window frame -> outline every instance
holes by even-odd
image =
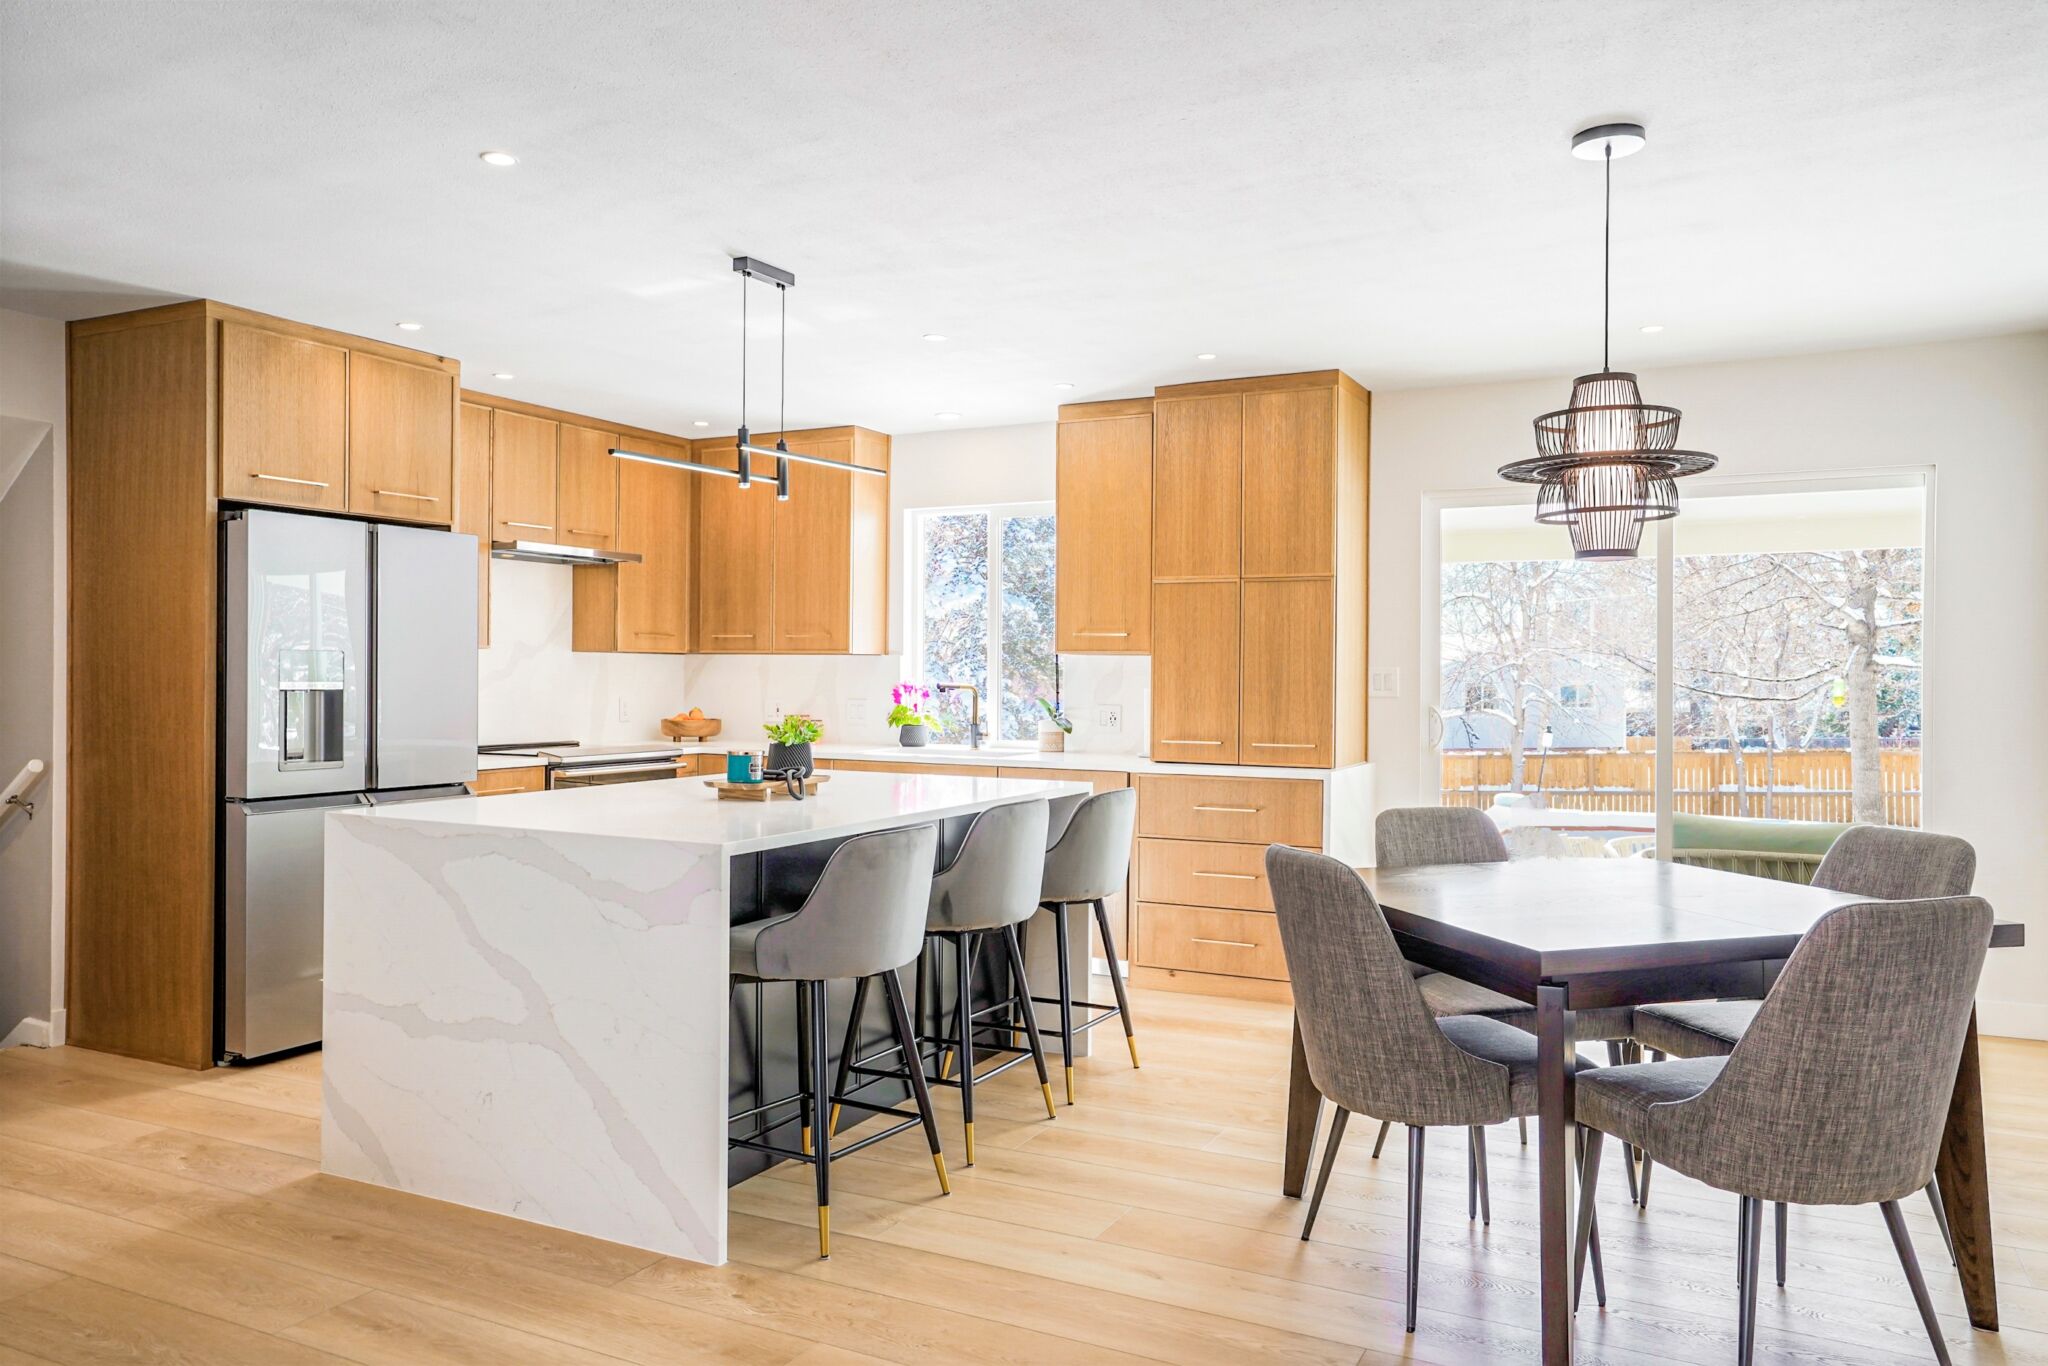
[[[1013,517],[1053,517],[1057,536],[1057,514],[1054,499],[917,507],[905,511],[908,558],[904,611],[905,643],[904,668],[906,677],[918,677],[923,672],[925,655],[925,591],[927,576],[926,521],[943,516],[980,515],[989,518],[989,553],[986,572],[987,660],[985,677],[973,681],[981,690],[983,721],[989,732],[983,743],[993,745],[1007,742],[1001,733],[1004,642],[1002,615],[1003,539],[1000,533],[1001,520]],[[920,679],[928,687],[937,680]]]

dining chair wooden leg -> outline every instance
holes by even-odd
[[[1023,953],[1013,924],[1001,930],[1002,945],[1013,974],[1014,996],[1021,1014],[1029,1048],[1041,1087],[1042,1096],[1049,1120],[1056,1116],[1040,1030],[1033,1012]]]
[[[1301,1234],[1301,1241],[1308,1241],[1335,1163],[1349,1114],[1343,1107],[1336,1107],[1329,1134],[1326,1138],[1323,1156],[1311,1199],[1307,1209]]]
[[[1475,1160],[1480,1219],[1483,1226],[1490,1227],[1490,1196],[1487,1165],[1486,1132],[1483,1126],[1473,1128],[1471,1134],[1473,1156]]]
[[[1478,1217],[1478,1162],[1476,1150],[1476,1141],[1477,1127],[1468,1127],[1466,1148],[1468,1185],[1468,1221]]]
[[[1787,1275],[1788,1243],[1787,1226],[1788,1211],[1786,1202],[1776,1202],[1774,1206],[1775,1266],[1776,1286],[1781,1289],[1785,1287]]]
[[[1374,1160],[1378,1160],[1381,1154],[1382,1148],[1388,1136],[1391,1126],[1389,1121],[1382,1121],[1374,1144],[1371,1156]]]
[[[1757,1297],[1762,1221],[1762,1200],[1750,1197],[1742,1197],[1744,1214],[1740,1224],[1743,1243],[1740,1271],[1741,1297],[1738,1336],[1738,1359],[1741,1366],[1751,1366],[1754,1354],[1757,1311]]]
[[[1580,1126],[1578,1139],[1581,1174],[1574,1247],[1573,1290],[1573,1308],[1577,1308],[1589,1249],[1593,1246],[1595,1212],[1594,1202],[1604,1133],[1596,1128]],[[1604,1308],[1606,1304],[1603,1273],[1596,1269],[1595,1282],[1597,1304]]]
[[[1520,1141],[1520,1146],[1527,1147],[1529,1142],[1526,1117],[1518,1117],[1517,1121]]]
[[[881,975],[895,1037],[903,1052],[908,1080],[928,1142],[942,1194],[951,1195],[951,1189],[935,1115],[919,1052],[919,1045],[897,973],[892,971]]]
[[[1886,1201],[1879,1206],[1937,1359],[1942,1366],[1951,1366],[1951,1359],[1902,1213],[1896,1201]]]
[[[1957,1264],[1954,1241],[1947,1215],[1946,1208],[1942,1199],[1938,1181],[1931,1180],[1926,1187],[1926,1193],[1940,1232],[1951,1258],[1952,1264]]]
[[[824,1131],[828,1138],[837,1131],[842,1106],[837,1098],[846,1093],[858,1050],[861,1019],[869,993],[871,978],[861,978],[856,981],[851,1010],[833,1085],[828,1097],[829,1111]],[[906,1066],[914,1055],[906,1052]]]
[[[1640,1208],[1647,1210],[1649,1197],[1650,1177],[1654,1162],[1646,1154],[1642,1154],[1637,1180],[1637,1202]],[[1662,1062],[1666,1056],[1662,1051],[1653,1049],[1648,1052],[1651,1062]]]
[[[1419,1124],[1408,1128],[1408,1156],[1406,1288],[1406,1331],[1411,1334],[1415,1331],[1418,1293],[1425,1128]]]

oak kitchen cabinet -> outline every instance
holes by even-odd
[[[494,408],[491,453],[492,539],[510,541],[522,540],[552,543],[557,540],[557,434],[559,422],[506,408]]]
[[[692,569],[690,551],[694,498],[708,477],[637,461],[621,461],[608,457],[617,467],[618,549],[642,555],[640,563],[575,568],[572,643],[575,650],[679,654],[690,651],[689,599]],[[629,443],[634,450],[683,460],[693,459],[688,442],[660,441],[636,434]]]
[[[1064,653],[1149,653],[1152,641],[1151,591],[1154,424],[1152,399],[1135,399],[1064,405],[1060,408],[1057,445],[1056,649]]]
[[[354,514],[448,526],[454,515],[454,451],[458,377],[447,369],[358,352],[350,355],[348,421],[348,510]]]
[[[1318,768],[1362,762],[1366,755],[1366,562],[1369,394],[1342,372],[1327,371],[1163,387],[1155,391],[1152,734],[1155,758]]]
[[[558,424],[556,530],[558,543],[595,549],[614,549],[619,531],[619,460],[608,452],[618,444],[617,433],[565,422]]]
[[[697,490],[696,512],[691,544],[696,595],[693,647],[700,653],[768,654],[773,644],[776,503],[772,485],[756,480],[751,488],[741,489],[736,481],[709,475],[695,475],[704,485]],[[738,467],[736,442],[700,441],[692,444],[698,462],[730,469]]]

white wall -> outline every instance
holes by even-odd
[[[1642,372],[1646,397],[1683,410],[1683,444],[1719,455],[1721,471],[1681,485],[1681,504],[1688,488],[1705,482],[1932,468],[1928,629],[1926,645],[1924,804],[1927,825],[1971,839],[1981,856],[1977,888],[2004,918],[2027,920],[2033,947],[1993,953],[1984,978],[1982,1022],[1987,1032],[2048,1038],[2048,911],[2037,909],[2038,890],[2048,879],[2048,842],[2040,828],[2036,694],[2048,673],[2048,630],[2042,629],[2048,577],[2048,333]],[[1374,668],[1402,667],[1402,694],[1371,703],[1371,750],[1383,805],[1433,801],[1437,779],[1424,759],[1428,690],[1417,676],[1425,595],[1434,593],[1434,541],[1426,497],[1498,493],[1496,465],[1528,453],[1531,418],[1567,402],[1570,379],[1378,393],[1374,398],[1370,648]]]
[[[0,481],[0,590],[8,599],[0,617],[0,649],[6,652],[0,683],[8,693],[0,709],[0,784],[12,778],[20,763],[33,756],[49,765],[44,781],[31,796],[38,810],[32,823],[16,815],[0,833],[0,952],[10,960],[0,981],[0,1042],[63,1042],[65,633],[66,455],[64,325],[57,321],[0,309],[0,415],[50,427],[49,435],[11,481]]]

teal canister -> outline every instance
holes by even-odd
[[[764,756],[761,750],[728,751],[727,757],[726,780],[730,783],[761,783],[764,777]]]

